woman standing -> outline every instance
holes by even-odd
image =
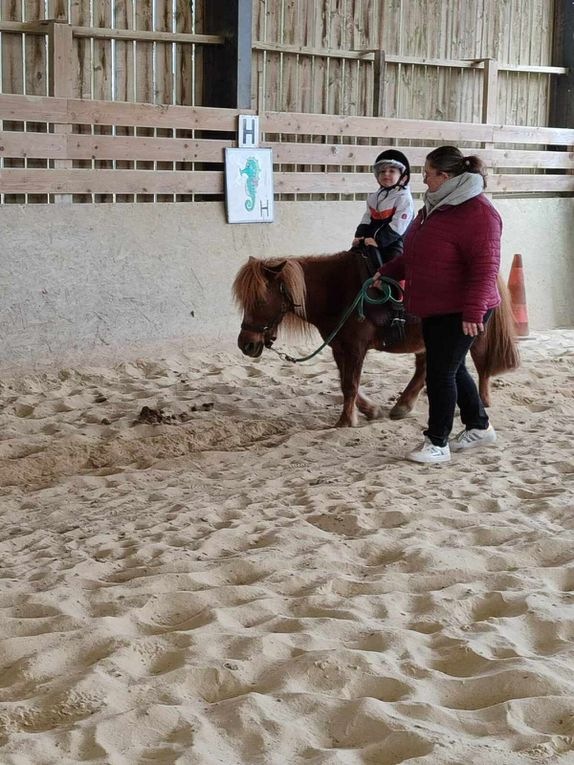
[[[405,234],[403,254],[381,267],[379,274],[399,280],[405,279],[406,311],[421,318],[427,361],[426,381],[429,404],[429,418],[422,445],[406,455],[409,460],[426,463],[450,461],[451,453],[492,443],[496,440],[496,433],[490,423],[476,386],[465,365],[466,355],[477,335],[483,332],[492,310],[501,301],[496,284],[500,261],[501,217],[483,193],[486,184],[484,163],[476,156],[464,156],[456,146],[441,146],[426,156],[423,178],[429,190],[425,193],[424,206]],[[465,429],[448,445],[457,403]]]

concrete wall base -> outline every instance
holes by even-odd
[[[248,256],[294,256],[334,252],[347,248],[364,208],[363,202],[278,202],[275,224],[227,225],[222,203],[16,206],[5,205],[0,210],[3,237],[0,270],[0,368],[31,367],[39,365],[79,363],[99,359],[116,359],[165,342],[191,346],[234,343],[240,319],[231,302],[230,289],[235,273]],[[542,199],[496,199],[505,224],[502,269],[506,278],[514,252],[523,254],[530,325],[533,331],[574,325],[574,304],[571,298],[574,285],[574,198]]]

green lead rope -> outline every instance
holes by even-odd
[[[365,319],[364,307],[364,303],[376,305],[381,305],[389,301],[394,308],[402,309],[403,305],[403,290],[399,282],[387,277],[380,276],[381,285],[378,289],[382,294],[378,297],[373,298],[368,295],[368,290],[372,285],[374,278],[367,279],[362,286],[355,300],[358,305],[358,313],[361,321]],[[393,297],[392,288],[396,289],[399,299]],[[338,331],[344,322],[343,321],[337,329]],[[346,314],[345,319],[349,317]]]
[[[374,279],[370,277],[365,281],[351,305],[347,308],[336,327],[323,343],[312,353],[306,356],[299,358],[295,358],[287,354],[280,352],[273,348],[271,349],[283,359],[295,363],[307,361],[311,359],[323,350],[335,337],[356,308],[361,321],[365,319],[364,304],[381,305],[390,302],[393,307],[399,309],[403,308],[403,290],[400,284],[396,281],[388,277],[380,276],[381,285],[378,289],[383,294],[373,298],[368,295],[368,291],[372,286]],[[398,299],[393,297],[393,288],[397,291]]]

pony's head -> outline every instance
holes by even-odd
[[[233,292],[235,300],[244,313],[237,345],[244,354],[253,357],[260,357],[264,347],[271,348],[277,337],[278,328],[283,321],[292,325],[301,324],[305,319],[305,304],[306,292],[304,276],[300,264],[295,260],[281,260],[277,259],[259,260],[250,257],[248,261],[239,271],[233,285]]]

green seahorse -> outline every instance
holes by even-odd
[[[247,211],[251,211],[254,209],[257,191],[260,175],[260,165],[254,157],[247,158],[246,166],[240,172],[241,175],[246,175],[246,191],[249,197],[245,202],[245,207]]]

